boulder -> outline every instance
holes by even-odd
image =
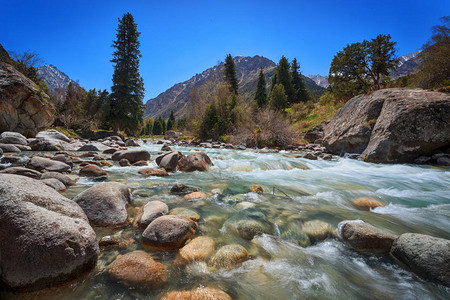
[[[154,260],[151,255],[143,251],[135,251],[119,256],[110,264],[107,271],[109,276],[114,280],[128,287],[150,290],[154,290],[163,286],[168,280],[167,271],[163,264],[155,261]]]
[[[86,214],[91,223],[96,226],[121,226],[126,224],[128,216],[126,208],[127,204],[132,202],[132,198],[129,190],[127,186],[121,183],[115,182],[106,182],[95,185],[76,196],[73,200],[79,204]]]
[[[135,149],[137,150],[124,150],[116,151],[112,156],[112,160],[117,161],[118,161],[124,158],[126,159],[132,164],[136,162],[141,160],[145,160],[146,161],[150,159],[150,154],[148,151],[140,149]]]
[[[163,202],[156,200],[155,201],[151,201],[142,207],[138,213],[138,215],[136,218],[137,223],[139,227],[144,229],[152,222],[157,218],[167,214],[169,210],[168,206]]]
[[[22,151],[16,146],[18,145],[8,144],[0,144],[0,148],[2,151],[2,153],[18,153]]]
[[[68,176],[57,172],[45,172],[39,177],[42,179],[46,179],[53,178],[58,180],[63,183],[66,187],[70,186],[75,185],[75,181]]]
[[[37,289],[66,281],[74,278],[95,267],[98,255],[98,247],[95,233],[89,224],[85,214],[77,204],[39,181],[27,177],[7,174],[0,174],[0,235],[0,266],[2,281],[12,288],[29,289]]]
[[[138,173],[145,176],[155,176],[162,177],[169,176],[169,174],[163,169],[159,169],[148,168],[140,170],[139,169]]]
[[[170,209],[169,215],[173,215],[185,217],[194,221],[198,221],[200,219],[200,215],[194,211],[186,208],[180,207],[178,207],[171,210]]]
[[[393,243],[390,253],[393,257],[408,267],[414,272],[423,278],[437,282],[450,288],[450,240],[430,236],[421,234],[409,233],[404,233]]]
[[[180,195],[184,195],[199,191],[198,190],[198,189],[194,187],[185,185],[180,183],[176,183],[170,190],[170,193],[173,194]]]
[[[314,143],[319,140],[323,140],[324,133],[324,129],[325,127],[328,123],[328,121],[325,121],[315,126],[309,130],[305,133],[304,139],[311,143]]]
[[[179,255],[181,259],[187,262],[198,261],[205,261],[209,259],[214,253],[215,247],[215,243],[213,239],[209,237],[205,236],[199,236],[191,241],[179,250]]]
[[[160,300],[201,300],[233,300],[228,294],[221,290],[213,288],[205,287],[201,287],[192,290],[176,291],[171,291],[163,295]]]
[[[361,197],[354,200],[353,201],[353,205],[358,208],[364,210],[368,210],[373,209],[377,207],[384,207],[385,205],[381,202],[378,200],[367,197]]]
[[[172,148],[171,148],[166,144],[164,144],[161,149],[161,151],[167,151],[172,152],[173,151]]]
[[[205,171],[209,166],[213,165],[212,162],[208,156],[203,152],[196,152],[180,159],[178,163],[178,169],[181,171],[187,172],[198,171]]]
[[[159,167],[164,169],[169,172],[170,171],[175,171],[177,167],[179,160],[183,158],[185,156],[179,151],[174,151],[163,155],[156,158],[156,162]]]
[[[226,245],[221,247],[215,254],[210,261],[209,264],[213,267],[217,269],[225,269],[230,270],[236,266],[250,258],[248,251],[242,246],[237,244],[232,244],[230,245]]]
[[[98,166],[94,164],[87,164],[87,165],[82,167],[79,171],[79,175],[82,176],[93,177],[97,177],[106,176],[107,174],[107,172],[105,170]]]
[[[138,147],[140,146],[138,142],[132,139],[127,139],[125,142],[125,146],[128,147]]]
[[[388,253],[390,250],[393,243],[397,236],[388,232],[384,231],[362,221],[356,220],[352,221],[343,221],[338,224],[338,229],[339,237],[351,247],[356,250],[360,251],[381,252]]]
[[[71,167],[73,167],[73,163],[72,159],[69,155],[63,154],[57,154],[51,158],[52,160],[59,161],[65,163]]]
[[[40,171],[61,172],[71,172],[71,168],[68,164],[43,157],[35,156],[27,163],[27,167],[30,168]]]
[[[143,160],[139,160],[141,161],[138,161],[132,164],[132,166],[148,166],[148,162]]]
[[[66,189],[66,187],[62,182],[55,178],[49,178],[45,179],[41,179],[42,182],[48,186],[54,189],[59,192],[61,191],[65,191]]]
[[[7,131],[18,132],[30,137],[35,135],[39,131],[44,129],[53,123],[55,114],[55,110],[48,96],[31,80],[26,77],[9,64],[0,62],[0,132]]]
[[[54,139],[62,141],[69,143],[71,142],[70,138],[69,138],[64,134],[56,130],[52,129],[48,130],[42,131],[37,134],[36,133],[36,138],[50,139]]]
[[[27,145],[27,140],[22,134],[14,132],[10,132],[6,131],[7,132],[3,132],[0,136],[0,144],[12,144],[23,145]]]
[[[27,168],[21,167],[10,167],[0,171],[0,173],[7,174],[11,174],[29,177],[35,179],[40,179],[41,177],[41,173],[35,170]]]
[[[109,147],[99,142],[92,142],[88,144],[86,144],[84,145],[77,150],[78,151],[104,151],[108,149],[109,149]]]
[[[167,215],[158,218],[151,222],[142,234],[144,246],[145,246],[153,250],[174,250],[183,246],[187,240],[193,236],[197,228],[197,224],[191,220],[183,217]]]
[[[123,158],[119,160],[119,165],[123,167],[128,166],[130,166],[131,165],[129,161],[127,159]]]
[[[193,200],[198,199],[205,198],[208,196],[205,193],[201,192],[193,192],[188,194],[183,197],[184,200]]]
[[[25,157],[9,153],[0,158],[0,162],[3,163],[20,164],[28,161],[29,160],[28,157]]]
[[[167,139],[178,139],[181,135],[182,137],[182,133],[181,132],[177,132],[173,130],[167,130],[164,135],[164,138]]]
[[[396,89],[379,90],[369,95],[359,95],[348,101],[326,126],[324,130],[324,145],[332,154],[359,153],[363,159],[370,162],[383,163],[411,163],[420,156],[430,156],[435,150],[449,145],[450,127],[447,122],[450,118],[450,95],[443,93],[413,89]]]

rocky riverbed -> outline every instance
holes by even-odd
[[[0,292],[1,299],[147,299],[202,299],[207,296],[214,299],[368,298],[449,298],[450,170],[446,167],[407,165],[378,165],[330,155],[317,144],[289,150],[251,149],[220,143],[193,143],[170,140],[124,140],[117,136],[95,141],[71,139],[55,131],[43,131],[30,140],[17,133],[3,132],[0,137],[0,275],[3,283]]]

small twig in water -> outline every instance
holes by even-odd
[[[289,196],[284,192],[280,189],[276,187],[273,187],[273,195],[275,195],[275,189],[284,194],[287,198],[291,199],[293,199]]]

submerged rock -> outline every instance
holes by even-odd
[[[208,196],[205,193],[201,192],[193,192],[188,194],[183,197],[184,200],[191,200],[203,198],[205,198]]]
[[[263,193],[264,191],[261,185],[254,185],[250,187],[250,191],[256,193]]]
[[[73,200],[79,204],[86,214],[89,220],[93,225],[100,226],[119,226],[124,225],[127,221],[128,215],[127,217],[126,205],[132,202],[131,194],[127,186],[121,183],[115,182],[106,182],[95,185],[76,196]]]
[[[205,171],[209,166],[213,165],[211,160],[210,159],[204,152],[195,152],[179,160],[178,165],[178,169],[181,171],[187,172],[200,171]]]
[[[196,289],[185,291],[173,291],[169,292],[162,296],[161,300],[198,300],[232,300],[232,298],[226,293],[221,290],[213,288],[201,287]]]
[[[213,239],[209,237],[205,236],[199,236],[191,241],[179,250],[179,255],[183,260],[187,262],[198,261],[205,261],[209,259],[214,253],[215,247],[215,243]]]
[[[335,229],[328,223],[318,220],[311,220],[313,221],[308,221],[303,224],[302,227],[302,231],[306,234],[314,241],[320,241],[325,239],[335,234]]]
[[[226,245],[220,248],[209,262],[211,266],[217,269],[225,269],[230,270],[241,263],[249,259],[249,254],[247,250],[243,246],[236,244],[232,244],[230,245]]]
[[[59,283],[74,278],[91,269],[96,265],[98,248],[96,236],[83,211],[76,203],[66,198],[40,181],[22,176],[6,174],[0,174],[0,251],[1,255],[0,266],[2,280],[12,288],[31,289],[37,289]]]
[[[168,280],[167,275],[167,271],[163,264],[155,261],[154,260],[151,255],[143,251],[134,251],[119,257],[109,265],[107,273],[112,279],[117,281],[126,286],[142,289],[153,290],[157,289],[166,284]]]
[[[177,183],[171,188],[170,193],[173,194],[179,195],[183,195],[191,193],[199,191],[198,190],[198,189],[194,187],[185,185],[180,183]]]
[[[360,251],[381,252],[389,252],[393,243],[397,236],[388,232],[382,230],[364,222],[354,220],[356,221],[344,221],[340,222],[338,226],[340,238],[345,242],[351,247],[356,250]]]
[[[193,221],[187,218],[176,216],[168,215],[166,216],[162,216],[151,222],[142,234],[144,245],[153,250],[173,250],[178,249],[184,245],[186,241],[194,235],[198,225]]]
[[[163,169],[159,169],[148,168],[140,170],[139,169],[138,173],[145,176],[155,176],[162,177],[169,176],[169,174]]]
[[[195,212],[195,211],[185,208],[181,207],[180,207],[170,210],[169,214],[172,215],[180,216],[185,217],[194,221],[198,221],[200,219],[200,215]]]
[[[448,287],[450,287],[450,240],[430,236],[421,234],[409,233],[405,233],[395,240],[392,246],[390,253],[393,257],[408,267],[420,276],[426,279],[435,281]]]

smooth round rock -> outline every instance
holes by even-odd
[[[98,166],[93,164],[87,164],[86,166],[82,167],[79,171],[79,175],[82,176],[93,177],[97,177],[106,176],[107,174],[107,172],[105,170]]]
[[[161,300],[233,300],[228,294],[221,290],[213,288],[203,287],[187,291],[173,291],[169,292],[162,296]]]
[[[334,233],[334,228],[328,223],[318,220],[311,220],[313,221],[308,221],[303,224],[302,227],[302,231],[310,237],[310,239],[320,241],[325,239],[330,236]]]
[[[169,176],[169,174],[163,169],[159,169],[148,168],[140,170],[139,169],[138,173],[145,176],[153,176],[162,177]]]
[[[159,217],[166,215],[169,211],[169,209],[167,205],[163,202],[157,200],[155,201],[151,201],[144,205],[142,208],[138,213],[138,218],[137,216],[138,222],[138,226],[145,229],[149,224]]]
[[[40,180],[48,186],[54,189],[59,192],[64,191],[66,190],[66,186],[60,181],[58,179],[52,178],[48,178],[46,179],[42,179]]]
[[[41,175],[41,179],[55,178],[62,182],[66,187],[70,186],[75,185],[75,181],[68,176],[57,172],[46,172]]]
[[[170,210],[169,214],[172,215],[180,216],[185,217],[194,221],[198,221],[200,219],[200,215],[194,211],[186,208],[180,207],[179,207],[171,210]]]
[[[198,261],[205,261],[211,257],[214,253],[215,247],[215,243],[213,239],[209,237],[205,236],[199,236],[191,241],[179,250],[179,254],[182,259],[187,262]]]
[[[236,244],[232,244],[230,245],[226,245],[222,247],[218,250],[210,261],[211,266],[217,269],[225,269],[230,270],[241,263],[249,259],[249,254],[247,250],[243,246]]]
[[[178,163],[178,170],[186,172],[201,171],[206,171],[209,166],[213,165],[211,160],[206,153],[202,152],[196,152],[191,154],[180,159]]]
[[[125,225],[128,217],[126,209],[126,205],[132,202],[132,198],[129,190],[127,186],[121,183],[115,182],[105,182],[96,185],[84,191],[75,197],[73,200],[79,204],[86,214],[89,220],[93,225],[100,226],[118,226]]]
[[[179,183],[178,183],[171,187],[170,192],[172,194],[180,195],[184,195],[195,192],[198,192],[198,189],[194,187],[189,186]]]
[[[63,162],[57,161],[43,157],[35,156],[27,163],[27,167],[30,168],[40,171],[59,172],[70,172],[71,168],[69,165]]]
[[[144,246],[150,249],[157,250],[173,250],[178,249],[184,245],[186,241],[194,235],[198,225],[193,221],[187,218],[178,216],[166,215],[158,218],[151,222],[142,234]]]
[[[155,261],[154,260],[151,255],[143,251],[134,251],[119,257],[108,266],[108,275],[114,280],[128,287],[133,287],[141,289],[154,290],[159,288],[168,282],[167,271],[163,264]]]
[[[116,152],[112,154],[112,160],[115,161],[119,161],[122,159],[126,159],[132,164],[138,161],[142,160],[146,161],[150,159],[150,154],[148,151],[140,149],[135,149],[137,150],[124,150],[116,151]]]
[[[359,198],[358,198],[353,201],[353,205],[359,209],[366,210],[375,209],[373,208],[380,207],[384,207],[385,205],[381,202],[378,200],[372,198],[366,197],[361,197]]]
[[[21,167],[10,167],[0,171],[0,173],[11,174],[29,177],[35,179],[40,179],[42,175],[42,173],[32,169]]]
[[[22,176],[6,174],[0,174],[0,267],[2,280],[12,288],[29,289],[33,290],[63,282],[75,278],[85,272],[90,270],[96,265],[98,254],[98,246],[95,232],[89,224],[86,215],[76,203],[60,194],[40,181]]]
[[[183,197],[184,200],[191,200],[205,198],[208,196],[205,193],[201,192],[193,192],[188,194]]]

